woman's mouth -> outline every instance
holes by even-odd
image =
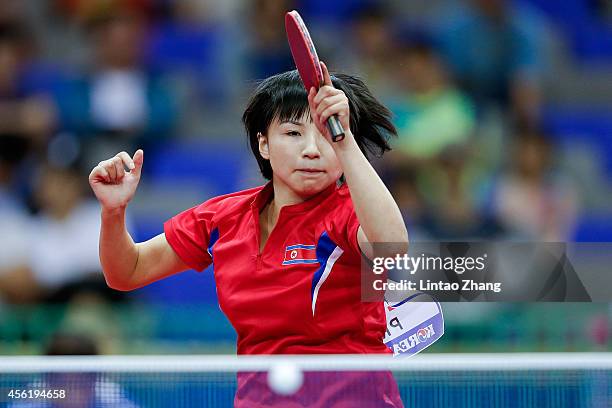
[[[324,173],[324,170],[308,168],[304,168],[306,169],[300,169],[296,170],[297,172],[309,174],[313,174]]]

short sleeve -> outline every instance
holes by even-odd
[[[360,254],[361,252],[358,241],[358,231],[360,224],[355,212],[351,207],[351,211],[347,219],[346,225],[347,239],[349,246],[356,254]]]
[[[361,253],[358,242],[357,234],[360,224],[349,196],[340,201],[340,203],[335,210],[330,213],[327,223],[330,235],[345,252],[349,251],[357,255]]]
[[[182,212],[165,222],[164,226],[164,230],[168,243],[183,262],[191,268],[198,271],[202,271],[212,263],[212,259],[208,251],[208,247],[210,243],[210,235],[213,228],[213,217],[221,206],[219,197],[217,197]]]

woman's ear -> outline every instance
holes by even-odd
[[[268,160],[270,159],[269,155],[269,151],[268,138],[260,132],[257,133],[257,134],[259,149],[260,154],[264,159]]]

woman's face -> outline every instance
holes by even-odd
[[[340,178],[342,171],[339,161],[330,143],[318,130],[307,113],[297,121],[281,122],[277,119],[273,120],[268,129],[267,135],[259,136],[259,150],[262,157],[269,160],[273,171],[273,182],[277,185],[286,186],[302,198],[307,198],[322,191]]]

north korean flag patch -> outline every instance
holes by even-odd
[[[314,264],[319,263],[316,254],[316,245],[309,245],[297,244],[295,245],[291,245],[286,247],[285,251],[284,258],[282,265],[303,264]]]

